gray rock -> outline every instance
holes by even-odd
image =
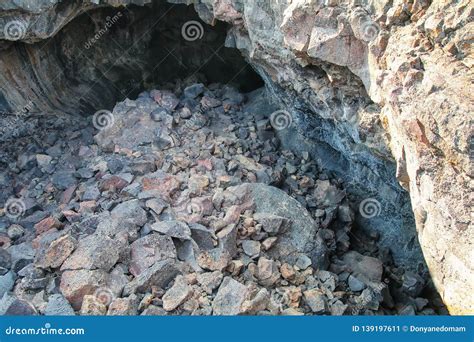
[[[106,235],[92,234],[80,240],[79,241],[77,249],[73,253],[62,265],[61,270],[69,270],[90,269],[88,270],[100,269],[108,271],[115,265],[119,258],[121,250],[124,248],[123,242],[115,241]]]
[[[242,241],[242,246],[244,253],[251,257],[257,257],[260,253],[261,246],[260,242],[251,240],[246,240]]]
[[[315,289],[310,289],[312,290],[308,290],[303,293],[305,303],[308,305],[313,313],[320,314],[326,312],[327,308],[327,299],[326,297],[321,290]]]
[[[171,237],[158,234],[150,234],[133,242],[130,246],[131,252],[130,273],[137,276],[153,265],[157,262],[167,259],[175,259],[177,255],[176,250]]]
[[[51,180],[55,187],[59,189],[60,190],[65,190],[71,186],[75,185],[76,183],[76,179],[74,176],[74,171],[58,171],[53,174],[53,175]]]
[[[270,301],[270,295],[269,291],[265,288],[261,288],[259,291],[250,298],[244,301],[241,308],[242,312],[246,314],[256,314],[266,309]]]
[[[88,179],[93,177],[94,175],[94,171],[86,167],[85,168],[81,168],[76,171],[77,176],[84,179]]]
[[[219,271],[215,271],[213,272],[207,272],[201,273],[197,275],[197,280],[206,293],[211,294],[221,283],[223,279],[223,273]]]
[[[179,260],[187,262],[196,272],[201,272],[202,270],[197,261],[197,256],[199,252],[199,249],[196,243],[192,240],[183,240],[175,242],[177,250],[177,255]]]
[[[0,276],[0,295],[2,298],[4,294],[10,291],[13,287],[15,283],[15,277],[14,273],[11,271],[5,274]]]
[[[185,222],[177,221],[161,221],[155,223],[151,225],[151,229],[157,232],[167,235],[171,237],[180,239],[185,240],[189,240],[191,237],[191,230]]]
[[[5,293],[0,301],[0,315],[11,316],[23,316],[38,315],[37,311],[32,304],[7,293]]]
[[[92,185],[87,186],[82,196],[82,200],[84,201],[97,200],[100,196],[100,191],[96,184]]]
[[[362,291],[366,286],[366,284],[358,279],[356,276],[350,275],[348,278],[348,284],[351,290],[351,291],[356,292]]]
[[[258,223],[262,224],[262,227],[267,233],[275,235],[282,233],[288,229],[291,224],[290,220],[284,217],[279,216],[266,213],[256,213],[253,217]]]
[[[202,225],[194,223],[190,223],[189,226],[191,230],[191,237],[196,243],[201,250],[209,250],[215,248],[213,240],[217,239],[212,231]]]
[[[125,286],[122,293],[126,296],[130,295],[134,293],[145,293],[150,291],[152,286],[156,286],[160,288],[164,288],[174,279],[177,274],[181,273],[179,264],[170,260],[165,260],[156,263],[151,267],[146,270],[140,274],[131,282]]]
[[[147,200],[145,204],[147,208],[151,209],[155,214],[160,215],[164,209],[168,207],[170,205],[163,200],[159,198],[155,198]]]
[[[297,201],[278,188],[257,183],[248,183],[229,188],[225,192],[226,195],[244,199],[248,195],[254,201],[256,208],[255,212],[274,215],[287,219],[291,224],[283,233],[279,235],[279,242],[268,251],[269,256],[293,264],[295,263],[298,253],[304,253],[311,257],[313,267],[323,269],[328,268],[328,253],[327,248],[324,242],[317,233],[319,229],[318,223],[313,220],[307,210]]]
[[[188,98],[194,99],[195,98],[203,93],[205,89],[205,87],[202,83],[198,83],[187,87],[184,89],[184,95]]]
[[[146,211],[141,207],[138,200],[134,199],[121,203],[114,208],[111,213],[112,218],[119,220],[139,226],[143,226],[147,221]]]
[[[405,305],[405,306],[401,308],[398,312],[399,315],[408,316],[415,316],[416,314],[414,307],[411,305]]]
[[[310,258],[306,255],[304,254],[300,254],[297,259],[295,265],[296,266],[301,270],[304,270],[311,266],[312,262]]]
[[[232,224],[227,226],[217,233],[218,241],[218,246],[209,250],[202,250],[198,257],[198,263],[200,267],[209,270],[224,270],[237,252],[237,241],[238,225]]]
[[[408,271],[404,273],[403,278],[403,282],[402,287],[404,291],[408,294],[413,297],[417,297],[421,292],[425,286],[425,282],[423,278],[417,274],[409,271]]]
[[[0,275],[2,275],[9,271],[10,270],[12,265],[12,259],[10,254],[8,250],[1,248],[0,251]]]
[[[246,286],[235,280],[230,277],[225,277],[220,286],[215,298],[212,303],[213,315],[222,315],[226,316],[233,315],[237,315],[241,313],[242,309],[241,307],[246,298],[247,290]]]
[[[51,294],[49,298],[47,305],[44,312],[45,315],[54,316],[68,316],[75,315],[74,309],[72,307],[64,296],[60,294]]]
[[[25,233],[25,229],[21,226],[17,224],[12,224],[8,229],[8,236],[13,240],[15,240],[21,237]]]
[[[343,260],[345,264],[349,267],[355,277],[356,277],[367,285],[369,285],[373,282],[379,283],[381,281],[383,270],[383,265],[380,260],[375,258],[362,255],[359,253],[354,251],[350,251],[343,256]]]
[[[173,286],[167,291],[163,297],[163,307],[166,311],[170,311],[174,310],[179,306],[185,302],[192,294],[192,290],[183,276],[178,275],[175,280]]]
[[[360,296],[356,297],[356,303],[360,306],[367,309],[374,310],[378,310],[379,306],[379,304],[382,300],[382,296],[376,293],[371,289],[367,288],[362,291],[362,292]]]
[[[32,247],[31,243],[25,242],[15,245],[9,246],[8,250],[11,256],[12,270],[17,272],[28,264],[33,262],[35,255],[35,251]]]

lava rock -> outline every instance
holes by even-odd
[[[180,239],[185,240],[189,240],[191,237],[191,231],[187,224],[183,222],[177,221],[161,221],[151,225],[151,229],[157,232],[167,235],[171,237]]]
[[[75,315],[74,309],[72,307],[64,296],[60,294],[51,294],[49,298],[47,305],[44,312],[45,315],[56,316],[66,316]]]
[[[146,270],[140,274],[131,282],[127,284],[123,290],[123,294],[126,296],[130,295],[134,293],[144,293],[148,291],[152,285],[157,287],[164,288],[174,279],[177,274],[181,273],[180,266],[177,262],[174,262],[170,260],[165,260],[156,263],[151,267]]]
[[[108,271],[112,268],[119,259],[120,253],[124,246],[119,242],[115,241],[107,236],[98,234],[92,234],[80,240],[79,241],[77,249],[73,253],[62,265],[61,270],[71,270],[90,269],[88,270],[100,269]]]
[[[188,98],[194,99],[200,95],[204,92],[205,88],[204,84],[200,83],[199,83],[186,87],[184,90],[184,95]]]
[[[241,307],[246,297],[247,290],[246,286],[235,280],[230,277],[225,277],[221,284],[217,293],[212,303],[213,313],[215,315],[237,315],[241,313],[242,309]]]
[[[133,242],[130,246],[131,252],[130,273],[137,276],[153,265],[157,262],[167,259],[175,259],[177,255],[176,250],[171,237],[158,234],[150,234]]]
[[[165,294],[163,297],[163,307],[166,311],[170,311],[174,310],[179,306],[185,302],[192,294],[192,290],[183,276],[177,276],[173,285]]]
[[[69,302],[75,310],[80,310],[84,296],[94,294],[96,290],[107,285],[108,277],[108,273],[102,270],[88,270],[78,269],[80,270],[65,271],[62,273],[60,285],[60,291]]]

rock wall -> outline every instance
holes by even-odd
[[[474,258],[472,218],[473,168],[472,110],[474,106],[472,41],[474,36],[473,5],[469,0],[353,0],[285,0],[269,1],[241,0],[174,0],[168,2],[193,4],[202,20],[213,25],[222,20],[231,25],[225,46],[238,48],[265,80],[269,91],[280,104],[292,114],[293,126],[280,132],[285,142],[293,147],[312,146],[312,151],[328,169],[333,170],[356,188],[362,188],[359,194],[372,189],[371,196],[382,202],[382,215],[375,219],[358,218],[362,226],[382,227],[385,244],[396,246],[395,254],[416,255],[408,211],[410,206],[404,192],[395,184],[394,175],[403,188],[409,191],[415,219],[418,239],[435,284],[452,314],[474,313]],[[80,2],[82,1],[8,1],[0,6],[0,27],[12,21],[20,21],[21,41],[33,43],[54,35],[76,16],[96,6],[134,4],[141,5],[152,1],[120,1]],[[3,103],[11,107],[14,103],[8,99],[21,97],[22,90],[3,86],[19,79],[9,79],[6,72],[11,66],[2,53],[1,59]],[[5,39],[5,30],[1,30],[0,39]],[[2,43],[4,48],[17,43]],[[47,91],[43,94],[49,99],[51,95]]]

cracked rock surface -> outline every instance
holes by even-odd
[[[14,192],[24,205],[22,216],[13,217],[11,212],[1,218],[0,312],[4,314],[85,315],[254,315],[433,314],[446,312],[440,300],[432,296],[432,285],[423,273],[412,272],[394,263],[389,250],[378,245],[378,235],[369,236],[360,231],[353,231],[354,209],[340,181],[320,169],[320,165],[306,154],[303,159],[283,148],[264,110],[270,104],[262,103],[263,89],[243,95],[228,85],[215,84],[201,85],[199,95],[188,90],[195,83],[141,93],[137,99],[120,102],[104,119],[54,121],[54,129],[38,130],[35,136],[22,138],[14,147],[4,177],[15,182],[12,190],[10,181],[1,183],[2,190]],[[174,99],[171,109],[166,99]],[[209,107],[210,98],[215,105]]]

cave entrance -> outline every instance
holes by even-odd
[[[11,48],[11,60],[18,60],[19,55],[30,56],[31,60],[39,61],[35,67],[38,71],[51,76],[48,80],[29,79],[27,87],[13,98],[7,100],[13,109],[29,101],[37,105],[39,111],[57,110],[68,113],[89,115],[100,109],[111,109],[117,102],[127,98],[136,98],[141,91],[168,87],[185,82],[193,82],[229,84],[242,92],[248,92],[263,86],[262,80],[237,49],[225,47],[225,42],[228,25],[217,21],[214,26],[207,25],[201,20],[192,6],[171,4],[157,0],[144,6],[133,5],[119,8],[103,7],[86,12],[74,19],[53,37],[42,42],[33,44],[15,43]],[[20,75],[14,79],[26,79],[31,70],[19,67],[12,71]],[[10,93],[0,88],[0,93]],[[45,87],[46,80],[49,84]]]

